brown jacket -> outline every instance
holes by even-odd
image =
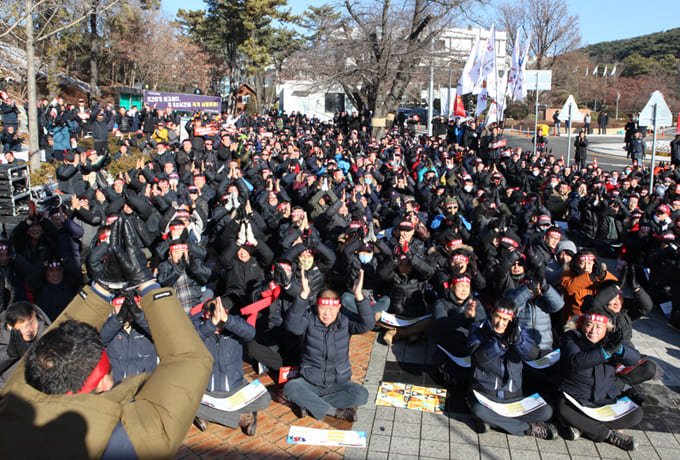
[[[181,307],[171,288],[161,288],[146,294],[141,301],[160,361],[159,365],[151,375],[143,374],[127,378],[108,392],[96,394],[48,395],[38,391],[25,382],[23,358],[0,393],[0,451],[5,458],[101,458],[117,423],[121,422],[139,458],[173,458],[189,429],[207,384],[212,369],[212,358]],[[111,305],[86,286],[74,299],[49,329],[69,319],[82,321],[100,329],[112,310]]]

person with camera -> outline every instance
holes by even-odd
[[[44,458],[47,445],[53,458],[166,458],[174,455],[188,431],[209,378],[212,360],[171,289],[160,287],[145,264],[145,258],[135,243],[133,228],[124,218],[120,218],[112,225],[108,250],[92,285],[84,288],[19,363],[0,393],[0,447],[7,458]],[[116,293],[124,294],[128,299],[137,295],[141,298],[140,307],[147,319],[160,361],[154,372],[126,378],[117,386],[113,385],[110,363],[98,331],[113,311],[112,301]],[[136,309],[136,303],[127,301],[124,308]],[[16,442],[28,439],[32,442]]]
[[[625,342],[623,329],[615,328],[606,311],[599,308],[579,316],[568,324],[569,331],[562,336],[561,351],[562,381],[558,389],[575,399],[579,404],[589,407],[597,407],[615,403],[622,393],[616,383],[616,370],[619,363],[628,366],[637,364],[640,360],[640,353]],[[565,396],[561,396],[558,403],[558,412],[561,419],[570,429],[571,439],[577,439],[582,434],[596,442],[606,442],[627,451],[633,451],[637,444],[632,437],[618,430],[625,428],[629,428],[639,424],[644,414],[640,407],[613,421],[605,422],[589,417],[567,400]]]
[[[517,318],[517,308],[512,300],[501,298],[495,304],[490,317],[471,326],[468,346],[471,357],[471,370],[472,374],[471,389],[495,402],[505,404],[523,399],[522,386],[523,360],[533,360],[539,356],[539,349],[530,336],[528,330],[521,326]],[[477,433],[487,432],[490,426],[500,429],[510,434],[518,436],[529,435],[541,439],[554,439],[558,436],[555,426],[547,422],[552,416],[552,408],[546,404],[528,413],[515,417],[501,415],[485,405],[473,393],[467,396]]]

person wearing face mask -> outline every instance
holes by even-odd
[[[640,362],[640,353],[625,342],[622,331],[614,327],[605,311],[599,309],[579,316],[567,325],[569,330],[562,336],[561,351],[562,382],[559,387],[560,392],[568,394],[580,404],[590,407],[597,407],[614,403],[622,394],[616,383],[616,369],[619,364],[630,366]],[[641,422],[644,413],[641,407],[613,421],[604,422],[591,418],[578,409],[561,394],[557,407],[560,418],[569,428],[569,439],[577,439],[582,435],[596,442],[606,442],[627,451],[635,450],[637,444],[632,437],[623,433],[620,429],[633,427]]]
[[[344,250],[346,257],[346,269],[347,291],[341,297],[343,307],[354,313],[358,313],[356,300],[350,290],[350,284],[359,276],[359,272],[363,269],[364,275],[363,294],[370,302],[375,316],[379,317],[381,313],[390,307],[390,299],[383,287],[382,279],[378,276],[378,269],[385,261],[386,254],[390,253],[389,249],[381,239],[374,242],[366,242],[356,241],[345,246]]]

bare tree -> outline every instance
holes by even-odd
[[[306,27],[313,32],[310,45],[306,50],[307,73],[326,80],[328,85],[339,84],[360,113],[366,108],[372,111],[373,136],[381,137],[387,125],[394,117],[410,82],[421,71],[419,66],[432,56],[433,42],[443,28],[449,26],[455,18],[465,17],[475,4],[480,5],[482,1],[468,0],[418,0],[362,2],[345,0],[342,8],[329,6],[313,7],[306,13]]]
[[[499,6],[497,18],[500,24],[500,28],[508,31],[508,46],[512,49],[514,38],[514,31],[522,27],[532,37],[530,53],[535,59],[535,65],[537,69],[551,68],[557,56],[578,48],[581,40],[578,23],[578,15],[570,15],[568,9],[566,0],[517,0],[513,2],[504,3]]]
[[[27,56],[26,75],[27,81],[29,152],[31,169],[36,170],[40,168],[36,75],[35,58],[36,46],[41,42],[58,35],[89,17],[92,6],[88,0],[24,0],[22,4],[14,4],[15,9],[8,16],[4,16],[0,22],[0,39],[9,36],[24,40]],[[102,0],[99,6],[99,12],[104,11],[116,4],[120,0]],[[63,16],[68,17],[67,21],[56,26],[54,21]],[[36,28],[35,18],[40,18],[40,27]],[[23,28],[23,37],[19,32]]]

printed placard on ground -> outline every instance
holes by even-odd
[[[638,408],[638,405],[627,397],[620,398],[616,403],[602,406],[600,407],[586,407],[582,405],[567,393],[563,391],[563,393],[567,400],[583,413],[593,419],[603,422],[609,422],[619,419]]]
[[[494,412],[499,415],[512,418],[523,416],[543,406],[547,405],[546,401],[537,393],[535,393],[519,401],[508,403],[500,403],[491,400],[475,390],[472,392],[480,403]]]
[[[280,368],[279,373],[278,384],[282,384],[286,382],[299,376],[299,366],[286,366]]]
[[[525,361],[526,364],[536,369],[543,369],[551,366],[560,360],[561,353],[559,348],[538,359],[531,361]]]
[[[308,445],[331,446],[357,447],[366,448],[366,433],[362,431],[332,430],[319,429],[297,426],[291,426],[287,438],[287,444],[303,444]]]
[[[252,382],[231,396],[226,398],[217,398],[204,394],[200,403],[219,410],[230,412],[238,410],[246,406],[255,400],[267,391],[264,385],[258,379]]]
[[[399,318],[392,314],[383,311],[381,314],[380,321],[388,325],[396,327],[403,327],[407,326],[412,325],[420,321],[428,318],[432,316],[432,314],[425,315],[417,318],[413,318],[407,319]]]
[[[468,368],[471,367],[471,356],[461,357],[457,357],[453,355],[443,347],[440,344],[436,346],[450,359],[457,365],[460,367]]]
[[[382,382],[376,400],[376,405],[411,409],[434,413],[440,413],[444,412],[447,393],[446,389],[417,386],[410,384],[387,382]]]

